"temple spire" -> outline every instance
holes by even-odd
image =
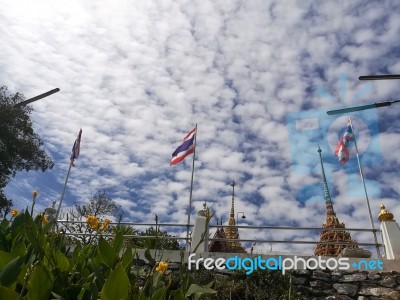
[[[230,214],[228,222],[228,226],[226,227],[224,232],[227,239],[231,239],[232,240],[228,241],[229,248],[229,252],[244,252],[243,246],[242,246],[240,242],[236,241],[239,237],[238,228],[236,227],[235,214],[234,204],[235,196],[235,188],[236,184],[234,179],[230,185],[232,188],[232,194],[231,207]]]
[[[234,180],[233,180],[231,184],[229,185],[232,186],[232,198],[231,205],[230,218],[234,218],[233,219],[234,224],[231,225],[235,225],[234,212],[234,200],[235,186],[236,184]]]
[[[318,244],[314,250],[314,255],[319,256],[332,256],[334,257],[340,255],[345,248],[358,249],[358,246],[355,241],[352,240],[349,232],[345,230],[345,224],[340,222],[336,215],[334,211],[331,197],[329,191],[322,158],[322,150],[318,146],[318,151],[320,158],[322,173],[323,186],[324,198],[326,205],[326,218],[325,222],[322,226],[323,228],[334,229],[344,229],[342,230],[323,230],[320,236],[320,242],[339,243],[337,244]],[[344,242],[350,245],[338,244]]]
[[[335,215],[334,208],[333,210],[332,200],[330,194],[326,177],[323,162],[322,155],[322,151],[320,147],[318,147],[318,151],[320,159],[321,168],[322,172],[323,186],[324,197],[326,204],[327,214],[330,215]]]

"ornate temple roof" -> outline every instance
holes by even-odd
[[[346,224],[340,222],[335,213],[329,191],[324,169],[321,152],[322,152],[320,148],[318,149],[322,171],[323,183],[324,197],[326,205],[326,216],[325,223],[321,226],[324,228],[344,229],[344,230],[323,230],[320,236],[320,242],[332,242],[337,243],[344,242],[355,243],[351,246],[347,245],[335,244],[317,244],[314,250],[314,255],[319,256],[330,256],[335,257],[340,255],[342,251],[346,248],[359,249],[356,241],[352,240],[349,232],[345,230],[345,225]]]
[[[209,245],[209,252],[225,252],[229,253],[232,252],[230,246],[227,241],[212,241]],[[226,238],[225,233],[223,228],[219,227],[214,235],[214,237],[212,238],[224,239]]]
[[[238,229],[233,226],[236,226],[234,209],[234,193],[235,183],[234,180],[231,184],[233,190],[232,193],[232,198],[230,216],[229,215],[228,225],[225,229],[221,228],[218,228],[213,238],[219,238],[234,239],[234,241],[212,241],[209,246],[209,252],[219,252],[238,253],[242,253],[246,252],[240,242],[236,241],[239,237]],[[222,221],[221,224],[222,226]]]

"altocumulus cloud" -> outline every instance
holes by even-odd
[[[324,112],[336,107],[383,101],[398,94],[398,84],[391,82],[373,82],[371,91],[357,98],[353,97],[364,83],[358,81],[359,75],[400,72],[400,65],[397,60],[397,40],[400,24],[397,14],[400,6],[394,1],[301,1],[165,1],[84,3],[72,0],[67,4],[51,1],[1,1],[0,30],[3,45],[0,50],[0,81],[14,92],[23,92],[27,98],[59,86],[61,92],[34,104],[34,125],[56,163],[55,168],[45,174],[19,173],[6,190],[20,209],[29,204],[31,188],[40,188],[41,209],[59,197],[68,167],[68,155],[79,128],[83,129],[81,154],[71,174],[66,196],[66,206],[84,202],[99,189],[106,190],[125,210],[124,219],[136,221],[152,221],[156,212],[162,222],[185,222],[189,195],[191,160],[187,158],[183,164],[169,167],[170,156],[187,132],[198,123],[198,140],[194,192],[194,211],[200,209],[204,200],[226,221],[230,206],[230,182],[234,178],[237,183],[236,211],[244,211],[247,217],[241,224],[270,225],[320,226],[324,220],[323,188],[310,188],[321,183],[317,149],[322,146],[335,207],[340,219],[350,227],[369,227],[363,195],[351,195],[347,178],[357,171],[354,157],[342,168],[337,167],[328,138],[333,131],[322,131],[308,143],[300,144],[295,161],[289,147],[295,138],[288,128],[287,115],[312,111]],[[365,113],[360,117],[368,126],[372,121],[379,125],[378,132],[371,132],[369,140],[380,141],[369,148],[366,139],[365,159],[371,161],[364,173],[374,189],[371,205],[375,216],[382,200],[395,215],[400,214],[398,181],[400,128],[395,107]],[[243,231],[240,237],[282,239],[316,239],[317,233]],[[273,249],[312,252],[311,246],[286,246],[276,244]],[[372,235],[355,235],[356,240],[372,241]],[[339,74],[347,74],[346,87],[340,86]],[[297,174],[292,167],[300,162],[305,173]],[[319,87],[330,93],[331,99],[317,93]],[[382,159],[380,165],[371,163],[376,158]]]

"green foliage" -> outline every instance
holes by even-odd
[[[237,271],[223,275],[207,270],[201,270],[196,272],[194,278],[200,285],[211,280],[215,283],[211,287],[217,291],[216,295],[208,296],[201,298],[209,300],[213,299],[224,300],[238,300],[240,299],[255,300],[271,299],[269,300],[288,299],[295,300],[299,299],[293,291],[291,291],[290,274],[283,275],[279,271],[263,270],[257,270],[247,276],[244,271]]]
[[[24,258],[22,257],[17,257],[13,259],[2,268],[0,274],[0,284],[7,287],[10,287],[18,277],[23,267],[24,263]]]
[[[35,170],[40,170],[45,171],[52,168],[54,164],[43,148],[44,143],[34,131],[32,126],[32,122],[30,118],[31,108],[27,106],[15,107],[16,104],[24,100],[23,95],[18,93],[10,95],[5,86],[0,87],[0,214],[6,215],[9,212],[12,205],[12,200],[7,198],[2,191],[9,181],[11,177],[15,176],[16,172],[24,170],[28,171]]]
[[[0,299],[16,300],[19,299],[19,294],[14,291],[11,289],[4,286],[0,286]]]
[[[179,282],[190,277],[187,270],[177,275],[168,270],[166,263],[158,263],[150,256],[150,251],[146,251],[146,257],[153,267],[149,268],[133,265],[135,256],[132,248],[123,243],[123,234],[119,231],[111,241],[100,237],[97,244],[92,243],[71,245],[65,235],[50,230],[54,227],[52,222],[43,225],[41,217],[33,219],[27,209],[11,220],[3,219],[0,224],[0,299],[44,300],[49,299],[81,300],[98,299],[106,300],[113,299],[151,300],[176,299],[198,299],[203,295],[215,293],[210,287],[194,284],[192,280],[186,282],[191,284],[171,287],[173,282]]]
[[[29,278],[27,286],[28,291],[27,294],[27,299],[32,300],[37,300],[48,299],[48,298],[53,287],[54,279],[48,267],[46,267],[40,260],[34,265],[32,273]]]
[[[210,288],[206,286],[204,286],[204,287],[197,284],[191,284],[185,296],[188,297],[192,296],[193,295],[195,300],[198,300],[204,294],[216,294],[217,292]]]
[[[265,299],[297,299],[291,294],[289,277],[278,272],[268,271],[254,271],[250,276],[242,272],[230,272],[225,275],[206,270],[191,272],[187,269],[182,250],[180,270],[170,271],[166,262],[157,262],[151,254],[157,252],[146,249],[145,258],[149,262],[147,266],[139,266],[139,257],[130,245],[123,242],[123,232],[117,232],[112,239],[107,240],[100,235],[97,243],[71,244],[65,235],[52,230],[54,223],[43,224],[40,217],[32,218],[27,209],[10,220],[4,219],[0,222],[0,299],[46,300],[51,299],[79,300],[102,299],[154,300],[217,299],[246,299],[250,300]]]
[[[6,216],[11,210],[11,208],[13,205],[13,204],[12,200],[7,198],[4,194],[2,190],[1,189],[3,188],[0,188],[0,216],[2,215]],[[0,187],[5,187],[8,180],[4,180],[4,181],[2,184],[0,181]],[[1,140],[0,142],[1,144]],[[1,178],[0,180],[1,182]]]
[[[130,286],[130,282],[127,274],[122,265],[123,264],[118,264],[115,270],[111,272],[106,281],[103,287],[101,294],[101,300],[108,300],[127,299],[129,294]]]
[[[119,252],[114,251],[113,247],[107,242],[104,238],[100,237],[98,245],[98,253],[100,258],[102,262],[103,263],[109,267],[112,267],[117,259],[117,253]]]
[[[132,241],[133,245],[142,248],[154,249],[167,250],[179,250],[181,249],[177,240],[173,239],[167,239],[171,236],[165,231],[160,231],[157,225],[155,230],[153,226],[148,229],[138,232],[139,236],[155,237],[153,238],[134,238]]]

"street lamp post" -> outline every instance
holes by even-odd
[[[238,220],[239,222],[239,216],[238,218],[239,214],[242,214],[242,218],[241,216],[242,219],[246,219],[246,217],[244,213],[245,212],[238,212],[237,215],[236,221],[236,225],[240,225],[239,224]]]
[[[245,219],[246,217],[244,213],[245,212],[237,212],[236,223],[236,225],[239,225],[239,216],[238,218],[239,214],[242,214],[242,217],[240,218]],[[236,228],[237,238],[239,238],[238,228],[237,230]]]

